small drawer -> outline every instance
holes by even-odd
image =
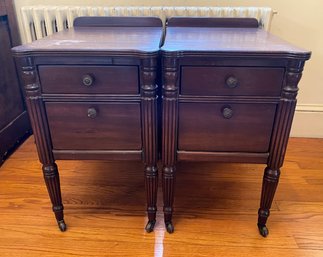
[[[239,95],[278,96],[281,94],[281,90],[284,73],[284,68],[243,67],[199,67],[183,66],[182,71],[181,94],[186,95]]]
[[[54,150],[140,150],[142,147],[141,140],[140,103],[77,103],[47,102],[46,107],[47,116]]]
[[[178,144],[179,150],[198,151],[235,152],[257,152],[261,153],[268,152],[269,146],[274,120],[276,109],[276,104],[242,104],[230,103],[226,104],[218,103],[179,103],[179,121]]]
[[[137,66],[70,66],[58,65],[56,66],[39,66],[38,69],[43,93],[50,93],[75,94],[79,93],[84,94],[139,94],[138,70]]]

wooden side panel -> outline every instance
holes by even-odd
[[[9,25],[6,16],[0,16],[0,40],[1,44],[0,55],[0,64],[1,62],[0,77],[0,130],[4,128],[4,127],[21,113],[24,111],[21,94],[20,92],[18,79],[16,73],[15,65],[13,59],[11,55],[11,43],[9,31]]]
[[[21,141],[31,133],[29,120],[23,103],[22,95],[20,90],[18,77],[14,61],[11,52],[11,47],[18,44],[18,33],[15,27],[15,21],[12,10],[12,2],[0,0],[0,40],[1,44],[0,55],[0,65],[1,63],[0,72],[0,165],[9,155]]]
[[[2,0],[3,4],[4,3],[6,10],[6,15],[8,16],[10,35],[11,37],[12,47],[21,44],[21,41],[18,27],[16,13],[13,0]],[[0,9],[2,9],[1,6]]]

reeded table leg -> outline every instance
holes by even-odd
[[[165,225],[168,233],[174,233],[174,227],[172,221],[174,194],[175,181],[177,149],[177,143],[178,105],[179,77],[179,63],[177,58],[163,56],[162,62],[163,62],[162,68],[163,80],[162,112],[162,158],[163,170],[162,175],[163,179],[162,183],[163,189],[164,209],[163,207]]]
[[[280,174],[280,169],[283,165],[288,140],[293,118],[294,112],[296,105],[296,98],[298,89],[297,85],[301,77],[304,64],[304,61],[294,60],[290,60],[286,69],[282,93],[279,105],[278,106],[269,152],[269,156],[266,169],[264,173],[260,207],[258,213],[258,226],[260,234],[265,238],[268,234],[268,228],[265,226],[270,213],[270,210],[279,180]]]
[[[31,123],[38,152],[39,159],[43,166],[42,168],[45,182],[53,206],[53,210],[61,232],[66,230],[66,225],[64,221],[63,208],[61,196],[60,183],[57,167],[52,151],[52,144],[48,127],[46,113],[39,83],[37,70],[32,57],[22,57],[18,60],[21,67],[21,73],[24,85],[25,91],[26,103]]]
[[[146,166],[145,169],[145,180],[146,194],[147,204],[148,222],[145,228],[145,230],[149,233],[153,231],[156,221],[156,216],[157,208],[156,204],[157,200],[158,182],[158,171],[157,166]]]
[[[140,74],[141,86],[141,94],[142,98],[141,103],[142,123],[143,135],[143,160],[145,164],[145,181],[147,204],[148,223],[144,229],[149,233],[153,231],[156,221],[156,216],[157,208],[156,204],[157,200],[158,180],[158,167],[157,169],[158,152],[157,117],[157,91],[158,87],[156,83],[157,58],[147,58],[141,60],[141,70]]]
[[[164,218],[166,229],[168,233],[173,233],[174,231],[174,227],[172,221],[173,207],[174,197],[175,177],[175,166],[173,167],[164,167],[163,170],[163,195],[164,205],[163,209],[164,213]]]
[[[280,173],[280,170],[273,170],[268,167],[267,167],[264,172],[261,199],[260,207],[258,213],[258,226],[260,234],[264,237],[268,237],[267,236],[269,232],[267,227],[266,226],[267,218],[269,217],[271,205],[278,185]]]
[[[66,225],[64,219],[63,209],[64,209],[62,202],[61,194],[60,183],[59,175],[56,163],[51,164],[42,166],[44,178],[49,195],[53,206],[52,208],[56,218],[58,225],[59,229],[63,232],[64,231],[66,231]]]

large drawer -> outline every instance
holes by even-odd
[[[53,149],[70,150],[138,150],[142,148],[141,140],[140,103],[75,103],[47,102],[46,107],[47,115],[53,147]]]
[[[268,152],[276,108],[276,104],[240,104],[234,103],[230,104],[214,103],[179,103],[179,120],[178,143],[179,150],[196,151],[253,152]]]
[[[182,69],[181,94],[185,95],[247,95],[270,96],[280,96],[284,72],[284,68],[249,67],[204,67],[184,66]]]
[[[60,93],[73,94],[77,93],[90,94],[139,94],[138,70],[137,66],[67,66],[63,65],[49,66],[44,65],[38,67],[43,93]]]

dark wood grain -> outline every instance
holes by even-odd
[[[18,32],[15,26],[15,17],[13,16],[12,1],[6,1],[2,0],[0,3],[0,39],[1,43],[0,58],[1,67],[0,70],[0,144],[0,166],[4,161],[14,150],[31,132],[30,125],[23,101],[22,95],[20,90],[18,78],[14,61],[11,54],[11,47],[18,44],[19,37]]]
[[[281,99],[277,112],[275,125],[274,126],[272,139],[270,147],[270,154],[266,168],[264,172],[260,207],[258,211],[258,226],[261,233],[266,236],[268,232],[266,225],[267,220],[270,214],[270,210],[278,184],[281,171],[279,170],[283,165],[289,136],[292,124],[292,122],[296,105],[296,100],[298,89],[298,84],[301,78],[305,61],[290,60],[286,68],[287,70],[285,76]]]
[[[20,34],[19,32],[17,19],[16,14],[16,12],[13,0],[3,0],[4,6],[5,4],[6,13],[10,25],[9,28],[12,46],[16,46],[20,44],[21,44]]]
[[[70,150],[133,150],[139,150],[142,146],[141,142],[140,109],[140,105],[128,103],[121,104],[117,103],[70,103],[52,102],[46,104],[46,112],[52,139],[53,149]],[[95,118],[88,117],[88,112],[89,108],[94,108],[97,113]]]
[[[118,17],[101,17],[103,16],[93,17],[94,16],[89,17],[85,16],[86,17],[78,17],[74,19],[73,27],[78,27],[162,27],[162,21],[157,17],[129,17],[123,16],[122,18]]]
[[[179,106],[178,150],[200,151],[233,152],[268,152],[270,140],[276,109],[276,105],[272,104],[236,104],[231,102],[223,104],[221,103],[181,103]],[[222,108],[229,105],[233,112],[233,116],[229,119],[223,118]]]
[[[179,61],[175,58],[162,58],[162,124],[163,125],[162,132],[162,160],[163,170],[162,175],[163,179],[162,182],[164,206],[163,209],[166,228],[169,233],[173,233],[174,229],[172,222],[173,208],[176,172],[176,159],[177,143],[178,109],[179,77]]]
[[[52,151],[54,156],[56,160],[100,160],[123,161],[138,161],[142,160],[143,153],[142,149],[140,150],[57,150],[53,149]]]
[[[221,56],[229,56],[238,57],[242,56],[247,57],[260,56],[290,57],[306,59],[310,58],[310,52],[295,46],[262,29],[254,28],[234,28],[190,27],[167,27],[167,37],[162,47],[162,50],[173,53],[177,51],[183,51],[184,56],[197,56],[197,52],[200,55],[210,56],[214,55]]]
[[[176,170],[176,160],[232,162],[268,163],[264,173],[260,207],[258,213],[258,226],[260,234],[265,237],[269,234],[266,224],[280,176],[280,171],[284,158],[296,102],[297,86],[300,79],[305,61],[309,59],[310,52],[293,46],[269,33],[257,28],[229,28],[211,27],[212,20],[195,18],[183,20],[178,20],[179,25],[167,27],[165,43],[162,48],[163,63],[166,64],[164,69],[163,96],[164,101],[170,97],[173,105],[165,103],[163,107],[163,150],[165,158],[170,156],[172,170]],[[171,232],[168,225],[172,223],[171,214],[173,210],[174,183],[163,183],[164,203],[168,208],[164,211],[166,229]],[[176,81],[181,80],[180,95],[177,94]],[[179,63],[175,70],[170,64]],[[187,26],[180,27],[180,24],[187,22]]]
[[[268,158],[270,153],[266,153],[232,152],[219,152],[211,151],[213,152],[207,151],[195,151],[177,150],[177,161],[195,161],[199,162],[203,161],[214,162],[219,162],[242,163],[263,163],[261,164],[267,163]]]
[[[16,149],[25,139],[29,137],[32,132],[31,131],[28,114],[27,115],[27,111],[24,111],[14,119],[7,125],[2,129],[0,131],[0,166]]]
[[[0,124],[0,129],[4,128],[13,118],[17,117],[20,113],[24,111],[22,100],[19,88],[19,83],[16,74],[15,65],[10,53],[11,45],[11,41],[9,31],[9,25],[6,17],[2,20],[0,20],[0,36],[1,40],[0,63],[3,64],[0,70],[0,88],[1,92],[0,97],[1,97],[0,106],[0,117],[1,115]]]
[[[0,0],[0,16],[5,16],[7,13],[6,7],[5,0]]]
[[[40,79],[42,84],[42,92],[51,94],[60,93],[68,94],[71,93],[75,94],[79,93],[88,94],[139,94],[138,67],[136,66],[81,66],[65,65],[47,66],[43,65],[38,67]],[[83,78],[87,75],[93,79],[92,85],[84,85]]]
[[[34,64],[32,57],[27,57],[19,59],[21,71],[21,75],[24,82],[25,98],[32,127],[36,143],[39,160],[41,162],[44,179],[52,205],[52,209],[55,215],[55,217],[61,231],[66,231],[66,226],[64,220],[63,206],[62,201],[58,169],[52,152],[52,141],[51,141],[49,128],[47,123],[46,112],[43,100],[41,96],[41,92],[40,85],[38,81],[38,77],[37,70]]]
[[[143,140],[142,138],[144,152],[143,153],[143,160],[145,164],[145,183],[147,204],[148,222],[145,228],[147,232],[152,232],[156,223],[157,205],[158,179],[158,169],[157,165],[158,157],[157,112],[158,86],[156,83],[157,75],[157,69],[158,59],[143,59],[141,62],[140,78],[141,84],[141,95],[142,99],[141,104],[141,112],[143,117],[142,124]]]
[[[258,20],[254,18],[233,18],[223,17],[219,18],[219,17],[214,18],[206,17],[205,18],[201,17],[172,17],[167,20],[167,27],[219,27],[224,28],[222,27],[229,28],[255,28],[259,27]]]
[[[144,174],[146,191],[148,220],[145,231],[152,232],[156,221],[156,209],[158,179],[157,162],[158,157],[157,132],[157,98],[158,86],[156,78],[160,39],[162,35],[161,20],[154,18],[133,18],[118,18],[89,18],[81,19],[77,22],[81,27],[70,29],[27,45],[14,48],[13,52],[19,63],[23,77],[29,112],[35,133],[35,137],[40,161],[43,165],[43,172],[46,184],[58,225],[61,231],[65,231],[66,227],[63,217],[63,208],[60,189],[60,179],[55,159],[113,160],[120,161],[140,160],[144,162],[145,166],[142,173],[135,173],[142,179]],[[91,27],[83,27],[86,23]],[[132,166],[127,170],[132,172]]]
[[[193,66],[189,67],[183,66],[182,69],[181,91],[180,89],[181,94],[196,95],[204,95],[208,96],[217,95],[237,95],[241,96],[245,95],[250,96],[256,95],[263,96],[279,96],[281,92],[281,88],[283,81],[284,70],[283,68],[241,67],[197,67]],[[234,78],[238,81],[234,87],[227,86],[227,80],[230,78]]]
[[[93,55],[97,54],[101,56],[104,54],[111,56],[136,56],[136,57],[157,55],[162,33],[162,28],[158,27],[98,27],[94,29],[93,27],[75,27],[54,34],[28,44],[27,44],[13,48],[14,55],[22,55],[33,52],[37,52],[53,56],[77,54],[88,55]]]

